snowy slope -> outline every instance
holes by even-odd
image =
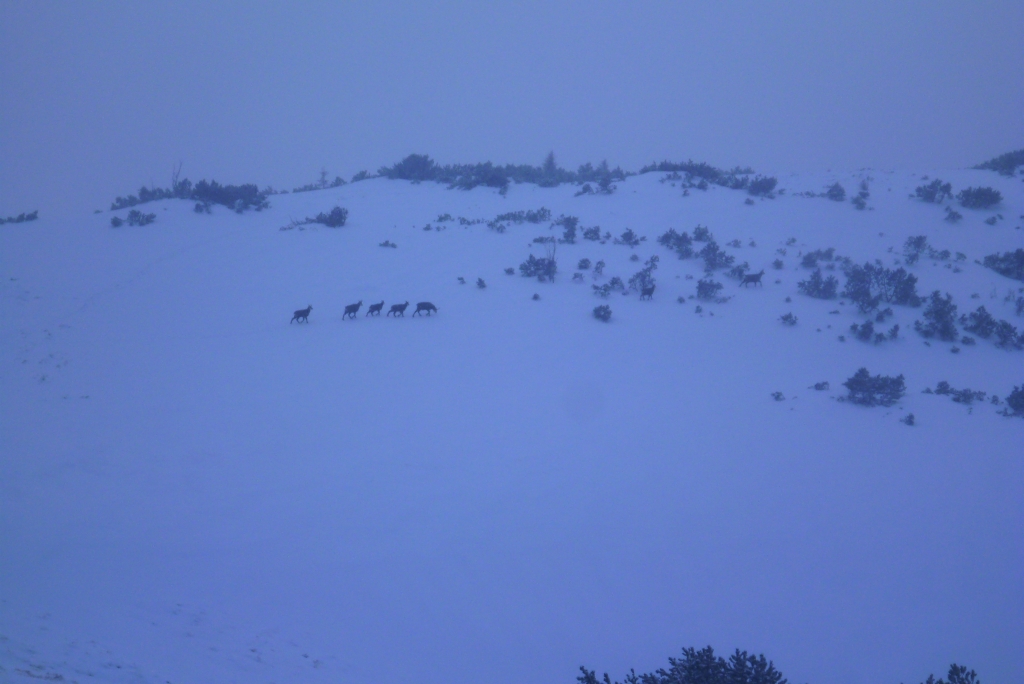
[[[650,671],[686,645],[765,652],[794,683],[917,681],[955,661],[974,667],[985,682],[1020,681],[1024,670],[1024,420],[1005,418],[989,402],[967,407],[921,391],[941,380],[1004,397],[1024,380],[1024,352],[1006,352],[983,340],[957,354],[912,332],[922,310],[894,307],[902,338],[876,347],[850,338],[855,306],[798,295],[800,252],[830,247],[860,263],[877,258],[891,266],[908,236],[926,235],[931,246],[968,255],[959,272],[926,258],[912,267],[920,292],[949,291],[964,314],[979,305],[1022,328],[1006,296],[1022,286],[974,263],[985,255],[1024,246],[1024,189],[1019,180],[976,171],[941,172],[956,188],[987,184],[1003,191],[1002,222],[983,224],[992,213],[967,211],[960,225],[944,223],[942,208],[907,199],[926,174],[871,172],[780,177],[787,194],[749,206],[744,193],[715,187],[685,196],[658,172],[630,178],[611,196],[574,196],[575,187],[448,190],[441,186],[374,179],[331,190],[276,196],[262,213],[197,215],[186,201],[148,204],[158,221],[145,227],[111,229],[107,212],[64,223],[42,220],[0,228],[0,681],[191,682],[572,682],[581,663],[620,678],[630,667]],[[561,233],[545,224],[511,225],[505,233],[435,219],[442,213],[475,220],[542,206],[618,236],[627,226],[648,239],[637,248],[584,241],[558,247],[560,275],[554,285],[503,273],[542,249],[532,238]],[[719,274],[731,301],[694,308],[700,261],[677,259],[655,239],[670,227],[687,231],[707,225],[728,252],[766,272],[763,288],[745,288]],[[578,259],[606,260],[605,276],[629,277],[654,253],[661,256],[653,302],[614,293],[610,324],[594,320],[593,275],[571,282]],[[907,395],[896,407],[867,409],[838,401],[842,382],[859,368],[906,377]],[[870,210],[797,194],[839,180],[849,189],[871,176]],[[280,231],[279,227],[339,204],[351,212],[347,227]],[[367,305],[412,302],[405,319],[365,318]],[[417,301],[437,304],[437,316],[410,318]],[[310,305],[309,325],[288,325],[292,311]],[[357,320],[341,320],[344,305],[363,301]],[[795,328],[778,323],[786,311],[800,318]],[[771,268],[783,247],[785,269]]]

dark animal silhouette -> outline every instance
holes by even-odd
[[[345,312],[343,315],[343,319],[350,316],[354,319],[357,312],[362,304],[361,299],[358,303],[345,306]]]
[[[382,308],[384,304],[384,300],[378,304],[371,304],[369,307],[366,316],[374,315],[379,315]]]
[[[642,288],[640,299],[642,300],[646,298],[651,301],[653,293],[655,289],[656,285],[652,284],[650,287],[646,287]]]
[[[306,309],[300,310],[295,311],[291,320],[290,323],[295,321],[304,322],[308,323],[308,316],[313,308],[310,304]]]
[[[763,285],[761,280],[765,272],[763,269],[757,274],[749,274],[743,276],[740,284],[741,286],[745,286],[752,283],[758,285]]]
[[[437,308],[432,303],[428,302],[419,302],[413,316],[420,314],[425,311],[429,317],[430,314],[431,316],[431,312],[437,312]]]
[[[388,316],[395,315],[395,317],[401,316],[404,317],[404,312],[410,303],[408,301],[403,304],[397,304],[392,306],[389,311]]]

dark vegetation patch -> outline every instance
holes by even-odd
[[[773,197],[778,181],[776,177],[754,176],[753,169],[737,167],[729,171],[722,170],[704,162],[696,162],[689,160],[685,162],[674,162],[664,161],[647,165],[641,168],[640,174],[652,172],[663,172],[684,175],[680,178],[672,177],[673,180],[684,180],[684,187],[706,190],[710,184],[737,190],[745,190],[753,196]]]
[[[985,209],[999,204],[1002,200],[1002,196],[1000,192],[990,187],[968,187],[957,194],[957,199],[962,206],[969,209]]]
[[[1024,349],[1024,334],[1018,333],[1017,328],[1007,321],[995,319],[982,304],[976,311],[961,316],[959,320],[964,330],[984,339],[992,339],[997,346],[1004,349]]]
[[[644,267],[628,279],[628,285],[629,289],[642,292],[642,291],[655,285],[655,279],[652,272],[657,269],[659,260],[658,255],[652,255],[645,263]]]
[[[378,175],[391,179],[398,179],[419,182],[428,181],[448,184],[448,188],[468,190],[479,186],[492,187],[506,192],[511,183],[532,183],[544,187],[554,187],[564,183],[596,183],[601,187],[608,188],[612,182],[624,180],[628,174],[620,168],[611,169],[605,161],[596,168],[589,163],[581,166],[574,172],[558,167],[552,152],[541,166],[521,165],[496,165],[491,163],[439,165],[427,155],[411,154],[401,161],[389,167],[381,167]]]
[[[944,381],[940,381],[934,391],[926,388],[925,393],[933,393],[937,395],[948,396],[955,402],[970,405],[977,401],[984,401],[987,392],[981,391],[974,391],[970,389],[966,389],[958,390],[950,386],[948,382]]]
[[[735,261],[735,257],[724,252],[712,238],[697,254],[705,262],[705,271],[709,273],[715,270],[731,267]]]
[[[346,224],[348,215],[348,210],[342,207],[337,206],[327,213],[321,212],[314,217],[308,217],[303,220],[295,220],[279,229],[283,231],[298,228],[302,229],[302,226],[313,224],[319,224],[333,228],[338,228],[342,227]]]
[[[1013,390],[1007,397],[1005,401],[1006,407],[1002,413],[1007,416],[1014,416],[1024,418],[1024,383],[1020,386],[1015,386]]]
[[[957,306],[953,303],[952,296],[947,293],[944,298],[937,289],[929,297],[923,313],[924,321],[919,320],[915,322],[915,330],[925,338],[934,338],[944,341],[957,341],[958,331],[956,325]]]
[[[881,375],[871,376],[868,370],[862,367],[851,377],[842,384],[848,389],[848,395],[842,399],[853,403],[866,406],[892,406],[904,395],[906,390],[904,378],[902,374],[895,377]]]
[[[941,181],[940,179],[935,179],[926,185],[918,186],[915,190],[915,196],[922,201],[932,203],[940,203],[947,199],[952,199],[953,195],[952,191],[952,187],[950,183]]]
[[[866,313],[874,310],[884,301],[888,303],[915,307],[921,305],[921,300],[916,291],[917,278],[902,268],[896,269],[889,269],[877,262],[874,264],[866,263],[862,266],[852,265],[847,268],[845,273],[847,281],[842,294],[858,305],[861,312]]]
[[[693,240],[686,231],[680,233],[671,228],[658,238],[658,242],[676,252],[677,256],[681,259],[691,258],[694,254],[692,246]]]
[[[611,308],[607,305],[599,305],[593,309],[593,316],[599,320],[606,322],[610,320],[612,313]]]
[[[8,223],[21,223],[34,221],[38,219],[38,210],[28,213],[22,213],[18,215],[5,218],[0,217],[0,225]]]
[[[815,298],[829,300],[837,298],[838,280],[835,276],[831,275],[824,278],[821,269],[816,269],[807,280],[798,282],[797,286],[800,292],[808,296]]]
[[[194,201],[207,207],[215,204],[225,206],[239,213],[249,209],[260,211],[270,206],[267,198],[272,192],[270,188],[260,191],[256,184],[230,185],[222,185],[214,181],[201,180],[194,185],[187,178],[179,180],[175,177],[170,188],[151,188],[141,187],[137,195],[130,195],[126,197],[117,197],[111,206],[111,211],[128,208],[149,202],[167,199],[178,199]]]
[[[984,257],[983,262],[984,266],[997,272],[1007,277],[1024,282],[1024,249],[1019,248],[1012,252],[997,253]]]
[[[292,193],[299,193],[326,189],[340,187],[346,184],[345,180],[337,175],[333,181],[328,180],[328,174],[326,170],[322,168],[319,179],[315,182],[299,187],[293,189]]]
[[[886,341],[892,341],[898,339],[899,329],[899,324],[895,325],[886,332],[875,331],[874,322],[869,320],[859,325],[855,323],[850,325],[850,330],[854,337],[860,341],[880,344]]]
[[[973,167],[976,169],[983,170],[994,170],[1002,175],[1013,176],[1017,168],[1024,165],[1024,149],[1006,153]]]
[[[668,668],[638,675],[633,669],[624,678],[622,684],[786,684],[787,680],[764,655],[754,656],[738,649],[727,660],[715,654],[712,646],[703,649],[683,648],[681,657],[668,659]],[[578,684],[614,684],[606,672],[600,680],[595,672],[580,666],[581,675],[576,677]]]

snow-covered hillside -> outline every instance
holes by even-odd
[[[573,682],[581,664],[613,676],[659,667],[683,645],[764,652],[791,681],[816,684],[918,681],[956,661],[976,669],[985,684],[1024,679],[1024,422],[989,400],[1024,384],[1024,351],[925,340],[913,330],[924,309],[892,305],[900,337],[877,345],[854,339],[849,326],[868,320],[850,301],[813,299],[797,292],[806,252],[829,248],[858,264],[877,259],[916,275],[918,293],[950,292],[962,315],[980,306],[1023,329],[1014,305],[1023,285],[978,264],[985,255],[1024,247],[1024,185],[983,170],[940,172],[954,187],[993,186],[1004,194],[1001,206],[948,224],[942,206],[907,198],[928,174],[868,172],[779,177],[786,194],[764,200],[719,187],[688,192],[659,172],[629,178],[611,195],[574,196],[576,186],[460,190],[377,178],[317,192],[277,195],[263,212],[196,214],[188,201],[147,203],[158,219],[148,226],[111,228],[109,211],[71,222],[39,221],[0,227],[0,681],[131,682]],[[764,274],[763,287],[745,287],[718,270],[725,303],[693,300],[704,263],[679,259],[656,239],[670,228],[691,232],[700,223],[728,253]],[[562,235],[549,221],[487,227],[498,214],[543,208],[616,237],[628,228],[647,239],[637,247],[583,240],[557,246],[558,276],[553,284],[519,276],[518,264],[546,252],[533,238]],[[907,393],[895,406],[867,408],[841,401],[844,381],[862,366],[874,374],[905,375]],[[652,301],[615,292],[602,301],[591,286],[634,275],[652,255],[660,256]],[[820,192],[836,179],[852,192],[869,178],[868,209],[797,193]],[[346,227],[279,228],[336,206],[349,209]],[[952,258],[903,264],[904,242],[919,235]],[[990,395],[969,406],[924,391],[942,381]],[[365,317],[368,305],[412,302],[404,318]],[[606,262],[603,276],[572,279],[582,258]],[[437,315],[411,317],[420,300],[436,304]],[[294,310],[309,306],[309,324],[288,324]],[[613,309],[608,324],[591,315],[599,303]],[[354,320],[341,320],[345,305],[363,303]]]

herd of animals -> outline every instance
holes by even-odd
[[[437,307],[429,302],[419,302],[412,316],[420,315],[425,312],[428,316],[437,312]],[[306,309],[296,310],[290,322],[308,323],[308,317],[313,308],[310,304]],[[763,269],[760,273],[743,276],[740,286],[752,284],[757,285],[762,285],[761,281],[765,272]],[[386,316],[404,317],[404,313],[410,302],[406,301],[405,303],[392,305]],[[355,318],[357,313],[364,303],[360,300],[359,302],[346,306],[342,318]],[[369,306],[365,316],[379,316],[386,302],[382,301]],[[654,284],[647,287],[642,288],[640,299],[652,299],[655,288]]]
[[[425,312],[429,316],[437,312],[437,307],[429,302],[419,302],[412,316],[420,315]],[[306,308],[295,311],[290,322],[308,323],[308,317],[313,308],[311,304]],[[408,300],[404,303],[392,305],[386,316],[404,317],[404,313],[409,304]],[[363,303],[361,299],[359,302],[346,306],[342,318],[355,318]],[[384,304],[384,300],[379,303],[370,305],[365,316],[379,316]]]

